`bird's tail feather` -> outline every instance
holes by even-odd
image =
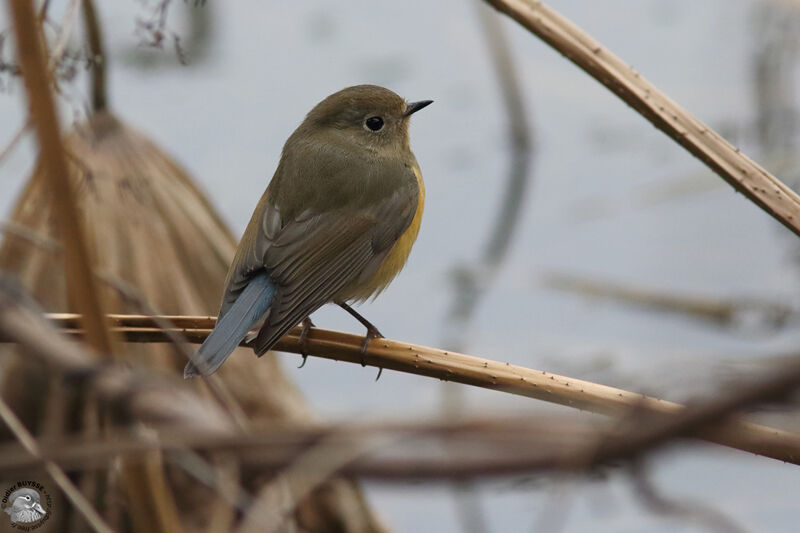
[[[215,372],[224,362],[247,334],[252,326],[266,313],[274,295],[275,287],[265,271],[254,276],[233,304],[219,320],[210,334],[184,369],[184,377],[188,378],[196,375],[209,375]]]

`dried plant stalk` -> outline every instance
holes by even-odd
[[[681,436],[714,440],[714,435],[742,432],[743,424],[729,417],[742,410],[764,402],[784,399],[800,385],[800,362],[796,361],[782,370],[743,383],[685,409],[662,401],[662,409],[647,408],[658,400],[643,397],[612,424],[588,429],[561,418],[559,424],[535,419],[503,426],[501,421],[480,425],[458,421],[451,424],[394,426],[385,424],[364,441],[366,427],[308,428],[285,426],[259,430],[253,427],[244,435],[221,408],[190,391],[190,382],[170,380],[147,372],[133,372],[118,365],[98,365],[77,344],[66,342],[42,317],[0,278],[0,330],[5,338],[26,347],[27,353],[54,374],[81,376],[105,405],[114,405],[122,417],[132,417],[159,430],[159,439],[118,436],[111,442],[84,442],[95,449],[91,455],[69,446],[54,448],[52,453],[65,461],[91,462],[110,453],[140,453],[152,448],[180,450],[185,447],[234,452],[243,466],[279,468],[295,462],[299,449],[309,462],[297,469],[305,479],[298,479],[302,493],[322,470],[325,478],[335,471],[405,480],[423,477],[430,479],[508,475],[530,470],[551,469],[581,470],[615,460],[633,460]],[[401,437],[415,432],[441,434],[473,434],[469,441],[485,450],[483,455],[461,450],[466,458],[447,465],[440,459],[379,461],[365,467],[360,456],[369,449],[383,449],[395,439],[384,433],[393,431]],[[800,449],[800,435],[787,433],[781,444],[786,448]],[[326,447],[338,458],[338,465],[318,463]],[[493,439],[509,448],[502,452],[479,443],[482,437]],[[0,455],[7,461],[20,451],[12,447]],[[47,458],[40,453],[27,464],[40,466]],[[532,446],[532,434],[538,436],[540,445]],[[448,354],[464,361],[468,356]],[[357,352],[361,343],[355,342],[352,351]],[[567,438],[559,443],[557,433]],[[553,431],[541,432],[543,426]]]
[[[515,394],[605,415],[621,416],[636,408],[667,414],[680,413],[684,408],[679,404],[616,388],[488,359],[386,339],[377,339],[369,344],[365,360],[368,365]],[[711,442],[800,465],[800,451],[797,434],[737,419],[718,424],[701,432],[700,437]],[[306,341],[307,355],[361,364],[363,337],[342,332],[311,328]],[[108,319],[114,324],[113,331],[129,342],[169,342],[169,335],[156,327],[153,317],[112,315]],[[176,328],[172,333],[180,333],[192,342],[201,343],[213,328],[216,318],[197,316],[163,316],[156,319],[173,323]],[[302,350],[299,340],[300,329],[298,326],[276,344],[275,350],[300,354]],[[71,314],[50,314],[49,318],[57,325],[77,335],[77,316]]]
[[[32,3],[25,1],[10,1],[9,6],[14,23],[18,57],[27,91],[30,112],[36,131],[41,153],[39,161],[43,173],[54,193],[54,206],[64,247],[65,272],[68,280],[69,299],[81,311],[86,328],[88,342],[99,354],[111,355],[111,342],[105,327],[101,303],[95,284],[82,222],[77,211],[73,191],[67,179],[68,169],[52,94],[45,53]]]
[[[614,93],[650,122],[699,159],[737,190],[796,234],[800,235],[800,197],[790,188],[740,151],[645,79],[635,70],[574,24],[539,0],[484,0],[490,5],[513,19],[555,49]]]

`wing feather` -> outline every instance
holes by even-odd
[[[300,264],[302,268],[286,271],[279,279],[276,295],[269,312],[254,344],[254,349],[259,356],[264,353],[287,332],[304,318],[308,316],[326,303],[335,299],[336,295],[366,267],[374,255],[369,232],[357,226],[350,231],[340,233],[352,238],[343,246],[324,246],[326,253],[305,255],[309,260]],[[329,234],[330,228],[318,230],[317,238],[323,239]]]

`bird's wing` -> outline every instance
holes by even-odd
[[[254,343],[254,350],[260,355],[266,351],[289,330],[324,304],[334,299],[341,290],[349,285],[369,279],[392,246],[408,227],[416,212],[419,190],[415,181],[405,180],[403,184],[382,198],[356,209],[349,208],[318,213],[308,210],[287,221],[282,220],[280,211],[265,197],[257,226],[248,228],[237,252],[237,262],[231,272],[223,308],[230,305],[256,272],[265,270],[277,288],[260,333]]]

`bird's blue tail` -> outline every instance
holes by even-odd
[[[224,362],[245,337],[251,328],[266,312],[274,296],[275,287],[266,272],[262,272],[254,276],[222,318],[218,320],[215,327],[184,369],[184,378],[200,375],[209,375],[215,372]]]

